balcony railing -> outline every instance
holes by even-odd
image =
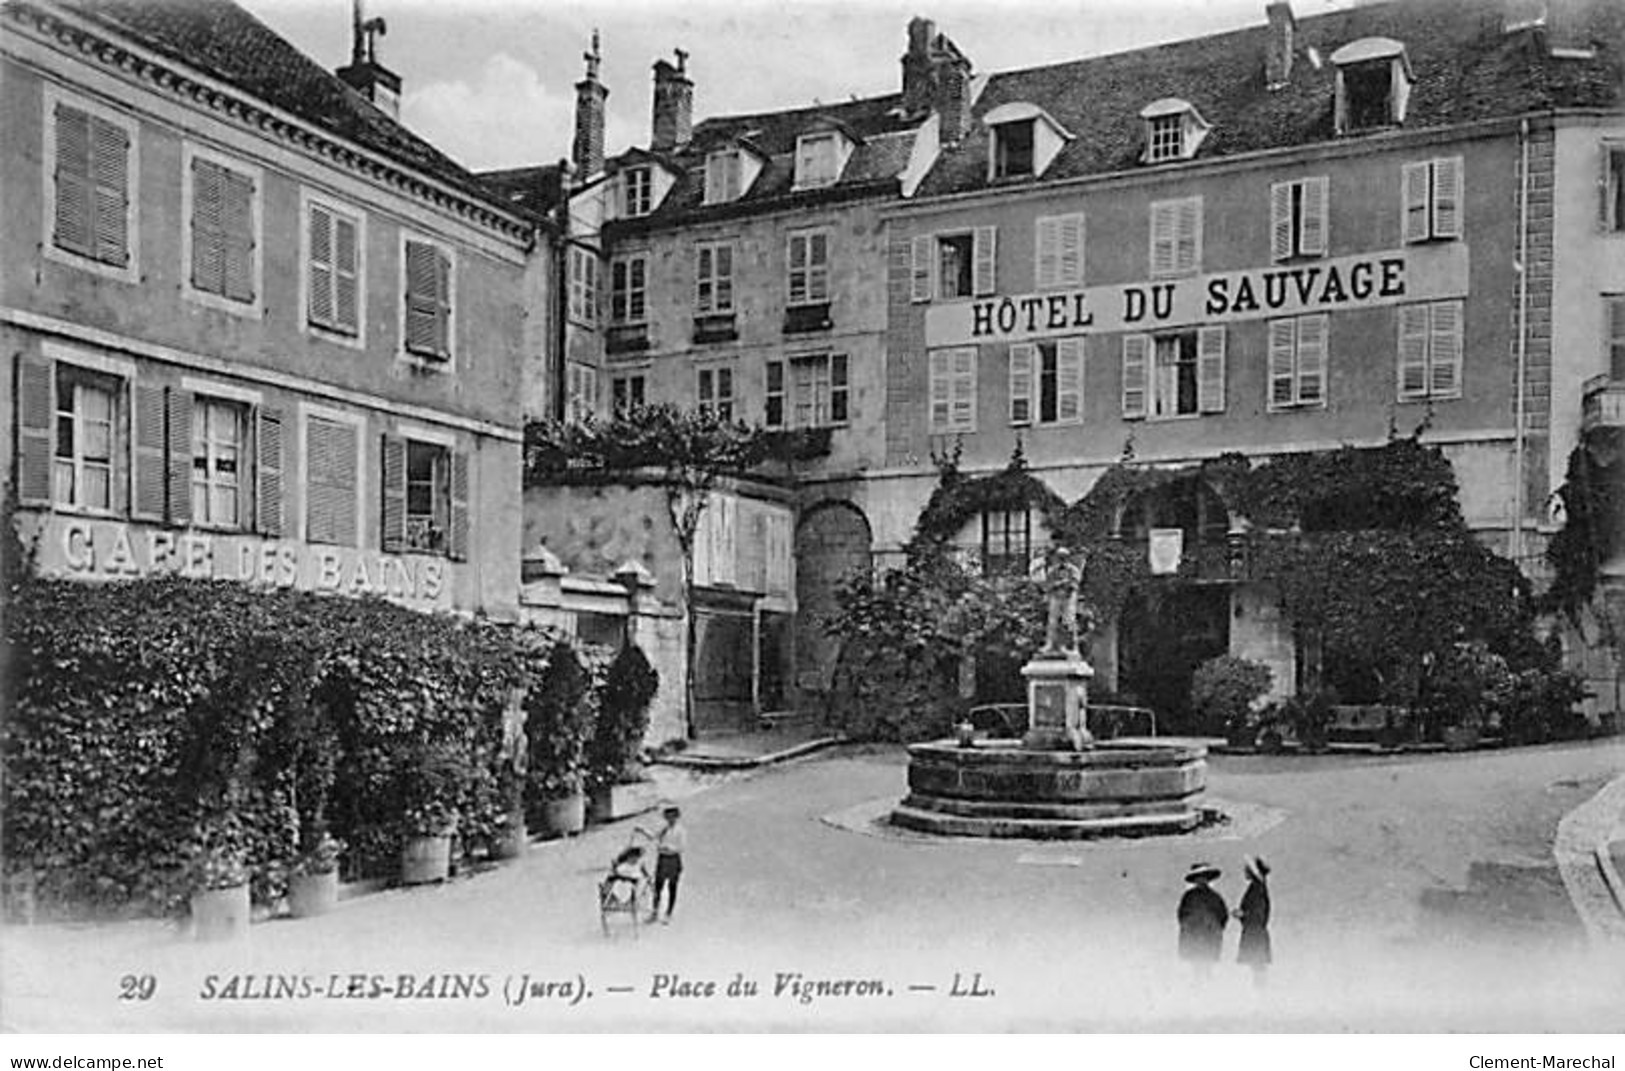
[[[1582,389],[1582,432],[1608,427],[1625,427],[1625,382],[1605,374],[1593,377],[1585,382]]]

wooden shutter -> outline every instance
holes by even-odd
[[[1296,321],[1289,319],[1279,319],[1268,322],[1268,349],[1267,360],[1269,383],[1269,407],[1273,409],[1292,405],[1296,400],[1295,381]]]
[[[1178,219],[1176,202],[1153,202],[1151,206],[1150,237],[1150,273],[1154,276],[1168,275],[1174,272],[1176,265],[1176,246]]]
[[[948,430],[951,419],[951,373],[950,350],[936,350],[929,353],[928,387],[930,410],[930,427],[933,432]]]
[[[1064,286],[1081,286],[1084,277],[1085,221],[1084,213],[1075,213],[1060,217],[1059,283]]]
[[[1199,269],[1201,258],[1202,200],[1199,196],[1177,201],[1177,242],[1175,252],[1175,269],[1180,272],[1191,272]]]
[[[409,240],[405,243],[406,301],[405,347],[410,352],[422,355],[438,356],[437,343],[440,337],[438,284],[439,268],[435,247],[426,243]]]
[[[1443,301],[1431,305],[1431,325],[1429,351],[1429,394],[1433,397],[1457,397],[1461,390],[1461,370],[1463,350],[1462,327],[1462,301]]]
[[[467,560],[469,551],[469,457],[466,452],[454,451],[451,455],[450,524],[448,556],[455,560]]]
[[[1299,252],[1305,255],[1316,256],[1326,255],[1328,247],[1329,178],[1322,176],[1305,180],[1302,184],[1302,210]]]
[[[951,424],[957,430],[974,430],[976,422],[976,367],[977,349],[973,347],[963,347],[953,351],[951,414]]]
[[[132,496],[131,515],[137,520],[162,521],[165,517],[167,474],[166,448],[168,441],[165,427],[166,411],[165,389],[160,386],[136,383],[132,386],[133,404]],[[176,518],[176,523],[189,522],[189,518]],[[189,424],[186,431],[189,436],[191,430]]]
[[[1084,338],[1073,337],[1060,339],[1056,344],[1057,366],[1057,420],[1063,422],[1074,422],[1080,420],[1082,416],[1084,365]]]
[[[911,301],[915,303],[931,301],[935,293],[934,276],[934,258],[935,238],[931,235],[915,236],[911,243]]]
[[[1147,412],[1150,336],[1142,334],[1124,335],[1122,357],[1122,416],[1126,419],[1144,418]]]
[[[401,436],[383,434],[381,442],[381,477],[380,482],[382,497],[380,546],[383,551],[390,553],[400,553],[405,547],[407,483],[407,443]]]
[[[1459,238],[1462,233],[1463,168],[1461,156],[1440,158],[1432,162],[1432,236],[1439,238]]]
[[[1284,261],[1295,253],[1293,246],[1293,183],[1275,183],[1270,186],[1270,244],[1272,261]]]
[[[1199,329],[1198,366],[1198,410],[1204,413],[1222,412],[1225,408],[1225,366],[1226,328],[1222,326],[1210,326]]]
[[[192,521],[191,481],[193,464],[191,451],[193,428],[193,398],[191,392],[169,387],[165,401],[167,428],[168,517],[170,524],[185,525]]]
[[[129,136],[122,127],[92,116],[92,172],[95,224],[96,258],[104,262],[122,266],[128,263],[128,245],[127,222]]]
[[[335,218],[326,208],[312,204],[309,211],[308,241],[309,245],[308,279],[309,301],[308,314],[311,322],[326,326],[335,326],[337,321],[334,296],[334,228]]]
[[[1616,295],[1605,299],[1606,326],[1605,331],[1606,355],[1611,378],[1616,381],[1625,381],[1625,296]]]
[[[1035,223],[1035,286],[1039,289],[1054,288],[1060,281],[1061,217],[1038,217]]]
[[[335,215],[333,222],[334,319],[338,327],[354,333],[359,333],[359,238],[357,222]]]
[[[52,435],[55,413],[53,365],[50,361],[19,354],[17,359],[16,416],[18,429],[17,490],[19,504],[27,506],[49,506],[51,502],[53,453]]]
[[[285,469],[283,454],[283,415],[280,409],[262,407],[258,409],[255,443],[256,519],[259,532],[272,537],[280,537],[284,531],[283,510],[283,473]]]
[[[1398,308],[1398,360],[1399,396],[1401,400],[1415,399],[1425,397],[1428,389],[1429,314],[1427,305],[1403,305]]]
[[[452,323],[451,264],[450,257],[437,249],[432,251],[435,273],[435,352],[442,356],[449,356],[451,352],[450,332]],[[591,310],[596,320],[596,282],[594,281]],[[590,261],[596,270],[596,259]]]
[[[1329,316],[1324,313],[1299,319],[1297,323],[1297,402],[1304,404],[1321,404],[1325,402],[1328,355]]]
[[[1424,241],[1429,237],[1429,200],[1431,168],[1427,162],[1404,164],[1402,171],[1402,194],[1403,242],[1410,243]]]
[[[93,198],[91,181],[90,116],[84,111],[57,103],[55,110],[55,243],[61,248],[85,255],[93,255],[95,247],[93,235]]]
[[[1029,342],[1010,345],[1009,356],[1009,376],[1010,424],[1027,424],[1032,422],[1034,373],[1036,363],[1037,347]]]
[[[1625,219],[1619,218],[1616,210],[1617,194],[1620,185],[1625,183],[1625,142],[1604,139],[1599,146],[1598,196],[1599,200],[1598,227],[1605,232],[1625,230]]]
[[[355,427],[347,423],[313,417],[308,421],[306,433],[306,489],[307,537],[310,541],[352,546],[356,543],[356,520],[357,432]]]
[[[221,208],[223,267],[223,295],[232,300],[248,303],[254,301],[254,263],[255,251],[253,209],[254,185],[250,176],[227,169],[221,169]]]
[[[198,290],[213,293],[224,293],[225,259],[223,228],[224,202],[223,175],[220,168],[206,160],[194,159],[192,163],[192,181],[191,258],[192,286]]]
[[[989,295],[996,292],[996,245],[997,229],[993,226],[975,227],[973,238],[973,294],[977,296]]]

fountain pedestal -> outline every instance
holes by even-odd
[[[1087,727],[1087,690],[1095,670],[1076,652],[1053,652],[1045,651],[1020,670],[1028,685],[1029,724],[1022,744],[1032,750],[1065,750],[1080,751],[1092,745],[1093,739]]]

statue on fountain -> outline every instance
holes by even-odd
[[[1045,645],[1038,657],[1046,659],[1078,660],[1082,657],[1079,649],[1078,616],[1078,595],[1083,578],[1085,560],[1064,545],[1051,549],[1046,565],[1045,583],[1048,595],[1048,615]]]

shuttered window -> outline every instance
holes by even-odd
[[[1124,337],[1123,410],[1125,418],[1147,415],[1166,418],[1223,412],[1226,399],[1226,328],[1214,326],[1153,336],[1135,335]]]
[[[1461,391],[1463,348],[1463,303],[1458,300],[1400,306],[1397,310],[1398,332],[1398,392],[1401,401],[1460,397]]]
[[[1463,233],[1463,159],[1458,156],[1405,164],[1402,170],[1403,223],[1402,227],[1403,239],[1407,243],[1461,238]]]
[[[1310,406],[1324,406],[1326,398],[1329,316],[1321,315],[1269,321],[1268,328],[1269,409],[1276,410]]]
[[[256,297],[256,180],[251,174],[200,156],[190,157],[191,202],[190,237],[190,286],[197,293],[214,295],[235,303],[252,304]]]
[[[55,378],[55,417],[51,499],[56,505],[97,512],[112,512],[120,505],[116,477],[119,404],[123,391],[122,381],[64,364],[57,364]]]
[[[1327,252],[1328,179],[1324,176],[1289,182],[1272,184],[1270,191],[1271,231],[1271,259],[1278,262],[1297,257],[1322,256]]]
[[[1084,339],[1066,338],[1050,342],[1014,344],[1010,351],[1010,411],[1012,424],[1037,423],[1041,424],[1074,423],[1080,421],[1083,413]]]
[[[740,196],[741,168],[740,154],[738,150],[727,150],[711,153],[707,158],[705,176],[704,204],[714,204],[736,200]]]
[[[307,267],[308,323],[326,330],[349,336],[359,335],[360,260],[361,230],[359,219],[323,204],[311,203],[308,207],[307,224],[308,256]]]
[[[452,262],[449,253],[433,243],[408,238],[404,241],[405,285],[404,340],[407,353],[437,361],[450,360],[453,319]]]
[[[1038,218],[1035,225],[1036,262],[1035,267],[1036,286],[1039,290],[1081,286],[1083,282],[1084,216],[1081,212],[1063,215]]]
[[[306,538],[308,542],[355,546],[358,526],[357,491],[359,435],[356,426],[350,423],[312,415],[307,419],[305,449],[306,477]]]
[[[123,269],[130,264],[129,224],[131,203],[131,134],[124,126],[58,100],[50,115],[54,136],[54,216],[52,241],[56,248],[102,263]]]
[[[248,485],[244,477],[247,417],[246,408],[238,403],[199,396],[195,398],[191,407],[190,482],[192,523],[213,527],[238,528],[243,518],[243,496]]]
[[[930,403],[930,433],[973,432],[976,427],[976,375],[977,347],[959,347],[932,351],[929,355],[928,392]]]
[[[1150,272],[1153,278],[1189,274],[1200,270],[1202,240],[1202,200],[1200,196],[1173,200],[1152,202],[1150,217]]]
[[[571,246],[569,252],[569,315],[572,320],[590,326],[597,323],[599,258],[595,251],[579,246]]]

